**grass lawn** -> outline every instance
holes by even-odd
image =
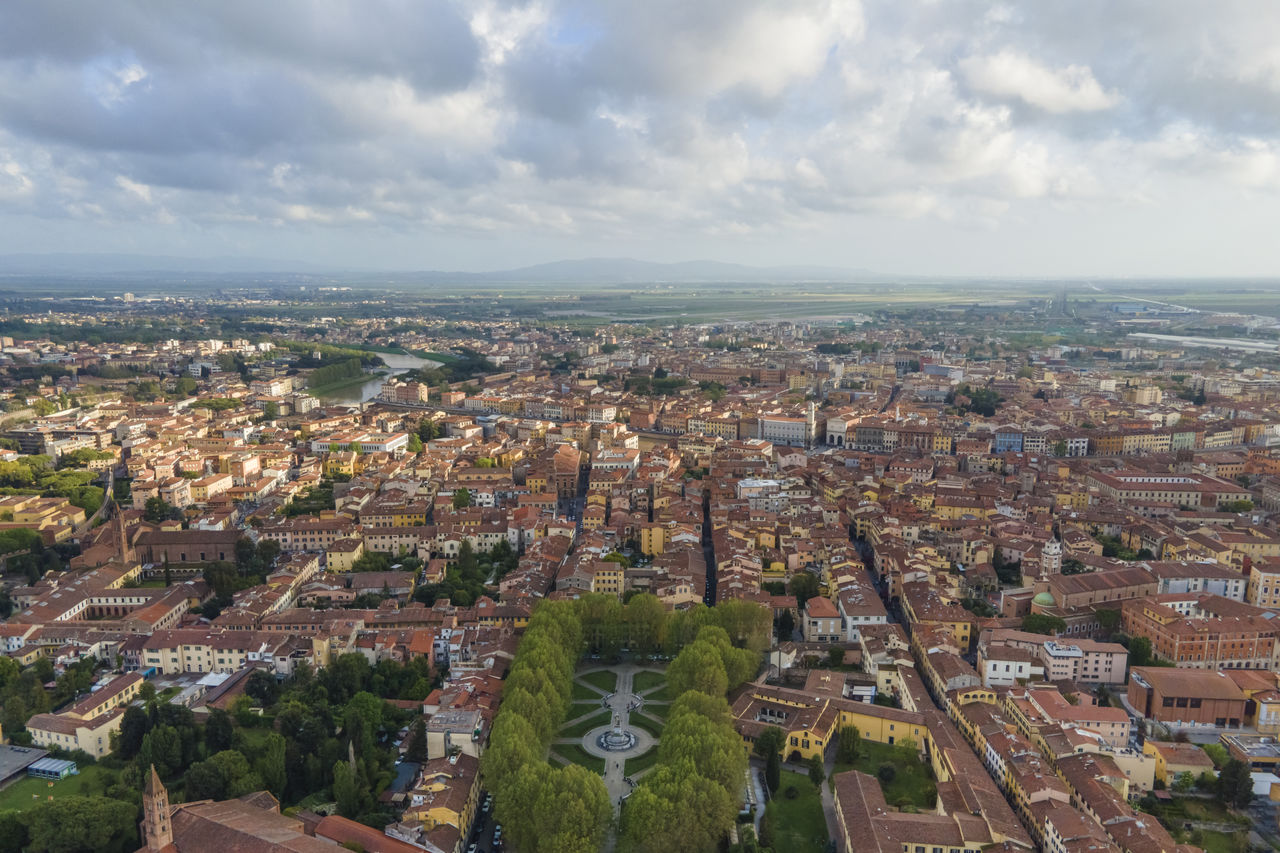
[[[573,702],[594,702],[598,703],[603,698],[603,694],[597,690],[578,681],[574,681],[572,685],[572,698]]]
[[[1188,798],[1176,797],[1171,808],[1181,807],[1180,811],[1189,819],[1195,821],[1234,823],[1247,825],[1251,822],[1248,817],[1231,811],[1224,805],[1213,799]]]
[[[833,775],[853,768],[873,776],[879,780],[887,803],[900,808],[909,805],[921,810],[933,809],[936,799],[936,785],[929,767],[920,761],[903,762],[899,751],[894,746],[866,740],[860,743],[858,760],[853,766],[836,762]],[[895,767],[895,776],[890,782],[881,781],[876,773],[882,764],[889,764]]]
[[[660,733],[663,726],[662,722],[641,714],[633,712],[629,717],[629,721],[630,725],[634,726],[656,737],[660,736]]]
[[[1192,843],[1203,848],[1208,853],[1238,853],[1245,849],[1243,841],[1244,832],[1234,834],[1214,831],[1202,830],[1197,834],[1193,832],[1192,837],[1195,839]]]
[[[237,726],[235,730],[235,746],[242,749],[246,755],[256,755],[265,749],[267,741],[272,731],[269,718],[266,724],[258,727],[248,728]]]
[[[777,794],[767,805],[764,820],[771,823],[774,849],[791,853],[824,853],[828,840],[827,828],[818,788],[812,784],[806,776],[783,770]],[[794,786],[798,795],[792,800],[786,796],[787,789]]]
[[[25,810],[38,803],[46,801],[48,797],[83,796],[104,795],[107,788],[119,781],[117,772],[95,765],[81,767],[80,773],[55,782],[51,788],[48,780],[24,777],[0,790],[0,810]]]
[[[605,709],[598,713],[575,723],[562,727],[559,733],[559,737],[582,737],[590,730],[610,723],[612,719],[611,713]]]
[[[593,701],[576,701],[570,704],[566,719],[572,720],[602,708],[601,702],[598,698]]]
[[[610,670],[598,670],[579,676],[581,680],[607,693],[611,693],[615,691],[617,684],[617,674]]]
[[[642,694],[646,691],[665,684],[666,680],[665,673],[647,670],[634,673],[633,680],[633,692]]]
[[[670,708],[670,704],[663,702],[651,702],[647,700],[642,705],[644,713],[658,719],[665,720],[668,715]]]
[[[1243,827],[1250,825],[1250,819],[1246,816],[1232,812],[1225,806],[1215,800],[1190,797],[1176,797],[1168,803],[1161,801],[1151,811],[1164,826],[1172,831],[1180,831],[1186,821],[1201,821],[1213,823],[1234,823]],[[1201,845],[1209,850],[1209,844]]]
[[[563,758],[570,762],[578,764],[590,770],[595,773],[603,775],[605,764],[604,759],[591,755],[579,744],[555,744],[552,748],[553,753],[557,753]]]
[[[322,791],[311,794],[299,801],[297,805],[291,808],[295,811],[305,809],[310,810],[314,810],[318,807],[335,801],[326,796],[325,792]]]
[[[634,777],[641,772],[655,765],[658,760],[658,750],[656,745],[646,752],[638,756],[626,759],[624,765],[624,773],[629,776]]]

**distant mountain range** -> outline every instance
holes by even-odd
[[[426,270],[388,271],[385,276],[400,281],[444,282],[607,283],[725,281],[729,282],[814,281],[860,281],[876,275],[865,270],[806,265],[760,267],[705,260],[671,263],[660,263],[624,258],[588,258],[553,262],[511,269],[477,272]],[[351,269],[343,270],[300,261],[248,257],[224,257],[202,258],[132,254],[24,254],[0,255],[0,276],[53,276],[72,275],[80,277],[165,274],[222,275],[236,276],[268,273],[314,275],[370,274],[369,270]]]
[[[553,262],[507,270],[465,274],[432,272],[425,275],[457,278],[460,274],[476,280],[522,282],[645,282],[738,281],[803,281],[808,280],[843,281],[865,278],[872,274],[865,270],[854,270],[831,267],[798,265],[792,266],[760,267],[706,260],[671,263],[662,263],[623,258],[589,258]]]

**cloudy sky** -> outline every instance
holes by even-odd
[[[290,258],[349,268],[492,269],[573,257],[628,256],[663,261],[703,258],[758,264],[818,263],[905,273],[1023,275],[1279,275],[1280,259],[1280,3],[1089,0],[1016,3],[879,0],[427,0],[328,2],[85,3],[0,3],[0,253],[77,251]]]

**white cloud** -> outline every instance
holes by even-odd
[[[71,21],[36,5],[17,13],[0,3],[0,198],[0,232],[17,248],[26,235],[89,247],[102,222],[165,251],[176,237],[272,254],[289,239],[305,254],[376,263],[394,255],[418,265],[440,262],[428,251],[469,253],[467,264],[495,267],[563,254],[601,254],[618,245],[703,255],[742,250],[783,263],[799,252],[843,258],[851,221],[883,234],[865,250],[888,252],[908,232],[941,247],[957,228],[997,235],[1053,212],[1058,233],[1087,233],[1104,217],[1138,209],[1194,214],[1196,193],[1238,193],[1213,224],[1228,235],[1246,232],[1239,223],[1274,219],[1280,199],[1280,12],[1261,14],[1244,4],[1180,4],[1173,15],[1133,0],[1081,0],[1067,12],[1052,4],[991,4],[983,0],[908,5],[885,0],[668,0],[626,4],[581,0],[425,0],[421,3],[336,0],[322,12],[294,0],[262,7],[242,0],[185,9],[124,1],[111,7],[87,6]]]
[[[131,94],[133,87],[139,86],[147,80],[149,74],[144,67],[136,62],[114,62],[88,71],[89,85],[101,105],[109,108],[118,104]]]
[[[151,203],[152,199],[152,195],[151,188],[147,185],[136,182],[124,176],[117,176],[115,180],[117,185],[128,193],[145,202]]]
[[[992,55],[967,57],[959,63],[969,85],[979,92],[1001,98],[1015,98],[1029,105],[1055,114],[1106,110],[1118,104],[1121,98],[1116,92],[1104,90],[1088,66],[1075,64],[1055,69],[1049,68],[1025,55],[1011,50],[1004,50]]]
[[[34,189],[34,183],[24,170],[15,160],[0,160],[0,197],[12,200],[22,196],[29,196]]]

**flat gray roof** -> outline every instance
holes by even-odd
[[[33,747],[23,747],[4,745],[0,747],[0,781],[23,771],[32,764],[48,755],[46,750]]]

